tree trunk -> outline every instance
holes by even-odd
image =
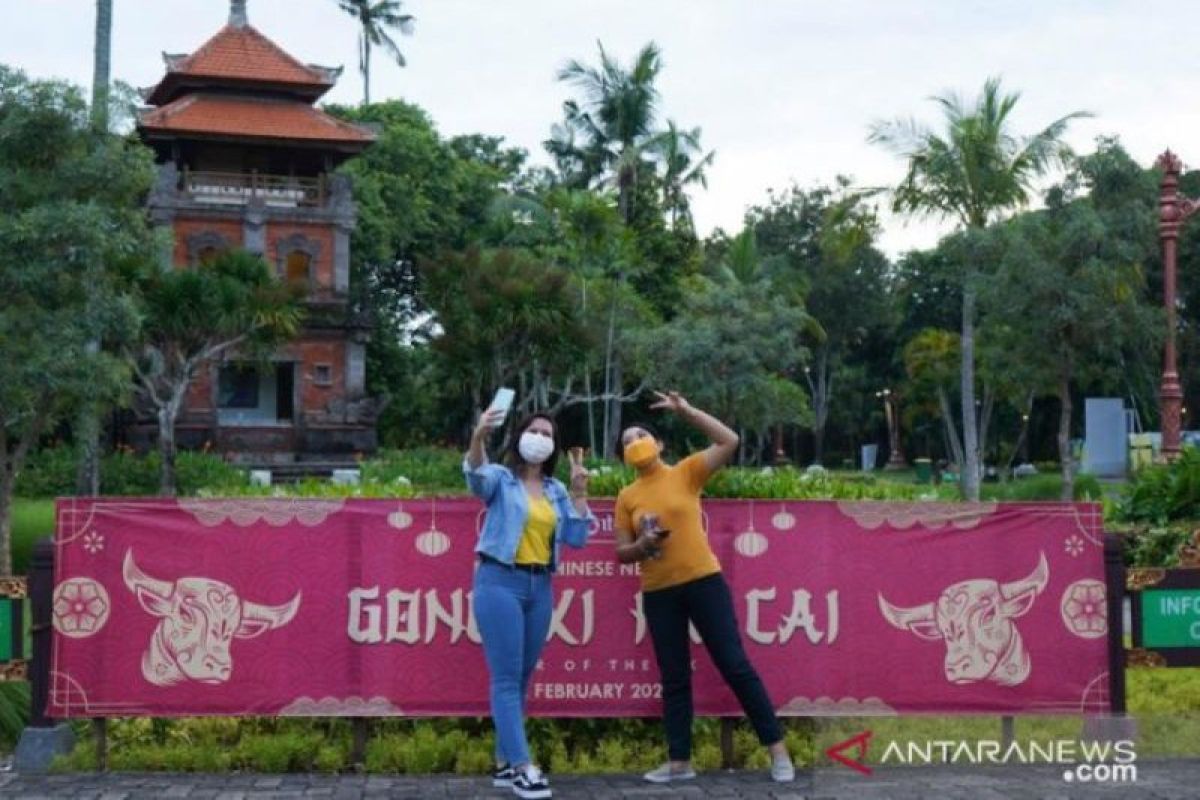
[[[1072,403],[1070,393],[1070,378],[1068,372],[1064,372],[1060,377],[1058,391],[1060,402],[1060,414],[1058,435],[1057,435],[1062,477],[1062,485],[1061,500],[1068,502],[1074,500],[1074,466],[1070,440],[1072,409]]]
[[[160,487],[160,496],[173,497],[177,495],[176,466],[175,415],[172,411],[170,404],[158,409],[159,435],[159,447],[161,458]]]
[[[994,408],[994,393],[990,385],[985,383],[983,387],[983,399],[980,409],[978,425],[979,452],[981,459],[981,463],[986,460],[986,453],[991,420]]]
[[[90,119],[95,130],[104,132],[108,131],[111,64],[111,45],[113,0],[96,0],[96,15],[94,35],[94,48],[93,77]],[[100,432],[99,409],[94,403],[84,402],[80,408],[75,430],[78,458],[76,481],[76,494],[92,496],[99,494],[99,436]],[[89,345],[89,350],[100,345],[94,339]]]
[[[12,554],[12,515],[15,478],[15,472],[11,471],[7,453],[0,453],[0,578],[13,575]]]
[[[964,457],[962,446],[954,422],[954,416],[945,387],[938,386],[938,400],[944,425],[945,438],[949,447],[948,455],[953,461],[960,475],[963,471]]]
[[[108,131],[108,116],[111,63],[111,43],[113,0],[96,0],[96,21],[94,39],[94,62],[92,95],[91,120],[97,130]]]
[[[95,496],[99,494],[100,482],[99,466],[100,428],[99,408],[92,402],[83,402],[77,420],[75,433],[78,459],[76,481],[76,494],[83,496]]]
[[[828,348],[824,345],[818,348],[817,355],[816,371],[817,375],[815,383],[810,376],[806,375],[813,400],[814,422],[813,428],[814,438],[814,456],[813,463],[819,465],[823,464],[825,427],[828,419],[832,382],[829,372]]]
[[[613,457],[616,437],[620,435],[619,427],[620,419],[619,413],[614,424],[613,413],[616,402],[612,397],[619,390],[620,380],[620,365],[615,363],[615,334],[618,291],[623,279],[619,274],[613,290],[613,295],[610,305],[610,313],[606,338],[604,393],[607,398],[604,402],[602,436],[603,458],[607,460]],[[614,372],[617,377],[614,381]]]
[[[609,401],[611,405],[609,416],[611,428],[609,436],[605,443],[605,447],[609,458],[615,451],[616,440],[622,433],[622,405],[621,395],[623,391],[623,371],[620,359],[614,354],[612,365],[612,397]]]
[[[973,270],[969,270],[964,282],[963,294],[961,349],[961,386],[964,460],[960,478],[961,490],[965,501],[978,502],[980,495],[980,458],[977,419],[975,405],[975,364],[974,359],[975,341],[974,318],[976,301]]]
[[[1030,392],[1023,407],[1022,422],[1019,436],[1015,444],[1012,452],[1005,467],[1005,473],[1010,471],[1013,463],[1018,457],[1022,455],[1022,450],[1028,437],[1029,423],[1031,414],[1033,398],[1033,392]]]
[[[618,201],[619,211],[624,225],[628,227],[632,218],[632,191],[636,184],[636,173],[633,167],[621,166],[619,170],[618,179]],[[622,163],[624,160],[624,153],[627,148],[623,148],[622,155]]]
[[[593,395],[591,381],[590,366],[585,363],[584,372],[584,390],[587,398],[586,405],[586,413],[589,448],[589,454],[596,456],[596,439]]]
[[[587,399],[586,404],[589,452],[594,458],[597,454],[593,395],[591,379],[590,359],[584,358],[584,389]],[[586,278],[582,281],[581,294],[581,313],[585,320],[587,315],[587,282]]]
[[[364,94],[364,105],[370,105],[369,77],[370,67],[370,58],[371,48],[370,41],[365,32],[363,35],[362,67]]]

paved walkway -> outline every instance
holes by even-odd
[[[918,767],[877,769],[872,776],[861,776],[847,769],[833,768],[800,775],[794,784],[773,784],[764,773],[720,772],[706,773],[694,782],[672,786],[653,786],[632,775],[598,776],[560,776],[551,778],[555,799],[614,800],[667,797],[761,798],[800,800],[998,800],[1005,798],[1060,800],[1103,798],[1126,800],[1192,800],[1200,796],[1200,761],[1140,761],[1136,784],[1087,785],[1063,781],[1061,769],[1042,765],[977,768]],[[506,790],[492,789],[485,778],[450,776],[413,777],[286,775],[211,775],[144,773],[86,773],[42,776],[0,773],[0,796],[6,800],[90,798],[103,800],[185,798],[192,800],[283,800],[381,798],[482,798],[489,800],[514,796]]]

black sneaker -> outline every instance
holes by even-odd
[[[527,764],[523,769],[514,774],[511,785],[515,795],[526,800],[545,800],[553,795],[547,781],[538,768]]]
[[[511,788],[512,782],[515,772],[512,766],[508,764],[503,764],[495,768],[492,773],[493,786],[497,788]]]

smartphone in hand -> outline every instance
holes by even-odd
[[[500,387],[493,398],[485,413],[496,411],[503,412],[503,416],[500,419],[497,425],[501,424],[511,408],[515,395],[515,391],[507,387]]]

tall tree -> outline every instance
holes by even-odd
[[[951,218],[968,229],[982,229],[1002,215],[1027,203],[1034,181],[1070,154],[1062,138],[1072,120],[1088,115],[1078,111],[1060,118],[1030,137],[1013,133],[1010,117],[1021,95],[1003,92],[999,78],[987,79],[980,95],[970,104],[951,92],[932,98],[942,112],[944,132],[938,133],[910,119],[875,123],[868,140],[888,147],[907,161],[907,174],[893,192],[893,210],[905,214]],[[961,361],[960,372],[964,460],[962,491],[967,500],[978,500],[981,462],[979,430],[975,409],[975,335],[977,284],[981,266],[968,256],[962,280]]]
[[[176,490],[176,459],[175,424],[188,390],[202,365],[236,354],[246,360],[257,360],[280,342],[294,336],[303,315],[296,289],[276,279],[262,257],[243,251],[229,251],[193,268],[149,271],[139,278],[144,333],[130,353],[139,393],[152,407],[158,422],[158,446],[162,457],[160,494],[173,497]]]
[[[370,62],[372,47],[383,47],[400,67],[406,66],[406,60],[396,41],[392,37],[391,32],[395,31],[405,35],[411,35],[413,31],[414,16],[401,13],[402,0],[337,0],[339,7],[356,20],[360,27],[358,44],[359,66],[363,81],[363,105],[370,104]]]
[[[755,280],[745,283],[729,275],[716,280],[701,276],[690,279],[681,313],[671,322],[647,333],[650,376],[656,385],[675,386],[717,413],[727,424],[754,431],[761,446],[773,427],[781,424],[808,424],[811,412],[804,392],[781,376],[793,370],[808,356],[800,335],[813,323],[803,308],[776,293],[769,280]]]
[[[629,69],[623,68],[599,43],[600,64],[593,67],[573,59],[558,72],[558,79],[574,86],[582,97],[564,102],[565,122],[546,143],[547,148],[568,171],[578,171],[586,184],[598,179],[616,188],[621,216],[627,225],[633,219],[637,182],[657,133],[656,126],[660,96],[655,84],[662,67],[661,52],[653,41],[639,51]]]
[[[904,345],[903,358],[909,380],[908,394],[916,403],[931,402],[943,424],[943,443],[948,458],[955,466],[955,470],[961,470],[964,459],[951,402],[952,389],[961,360],[959,336],[947,330],[934,328],[928,328],[920,332]]]
[[[97,0],[94,40],[94,55],[91,111],[91,122],[98,132],[108,131],[111,58],[111,47],[113,0]],[[84,403],[80,410],[74,431],[78,455],[76,490],[80,495],[95,495],[99,493],[100,409],[95,403]],[[93,342],[94,348],[99,346],[98,340]]]
[[[653,144],[653,151],[663,164],[663,207],[669,213],[672,229],[681,218],[691,224],[691,214],[686,189],[695,183],[707,189],[707,170],[712,164],[715,157],[715,150],[704,153],[700,141],[701,131],[699,127],[688,130],[679,128],[674,120],[669,120],[666,129],[657,135]]]
[[[855,358],[865,356],[873,339],[887,339],[886,332],[891,328],[894,304],[890,301],[889,263],[873,244],[879,230],[876,215],[863,192],[852,189],[849,179],[839,178],[835,187],[820,186],[804,191],[795,185],[782,192],[769,192],[768,202],[750,209],[746,220],[765,256],[779,261],[774,269],[776,290],[801,297],[818,324],[807,340],[812,352],[804,371],[813,404],[814,463],[823,463],[826,427],[834,407],[835,387],[844,399],[847,386],[840,375]],[[877,370],[871,370],[879,382],[886,377]]]
[[[107,348],[88,346],[96,342],[112,346],[132,336],[137,326],[136,309],[116,278],[154,261],[158,243],[148,224],[141,201],[154,179],[152,154],[139,145],[95,130],[90,123],[87,106],[79,90],[59,83],[27,80],[23,74],[0,67],[0,298],[0,364],[4,364],[0,387],[0,575],[11,573],[11,513],[14,484],[29,452],[54,425],[77,414],[83,401],[111,402],[120,399],[129,385],[128,367]]]
[[[662,66],[660,49],[651,41],[639,51],[629,69],[625,69],[598,43],[600,61],[598,66],[590,66],[573,59],[558,72],[558,79],[574,86],[582,97],[564,102],[564,124],[555,128],[545,146],[571,181],[585,187],[597,182],[616,189],[620,216],[627,227],[635,218],[640,174],[646,167],[650,147],[655,139],[659,97],[656,81]],[[622,293],[613,291],[605,358],[605,395],[612,398],[605,406],[603,430],[603,455],[611,456],[621,425],[624,377],[622,361],[613,346],[618,310],[617,303]],[[619,268],[615,277],[619,284],[629,277],[625,270]]]
[[[437,356],[421,349],[435,332],[427,323],[432,317],[426,304],[420,264],[438,260],[443,251],[461,251],[478,242],[494,245],[537,244],[542,220],[531,226],[521,224],[525,212],[538,213],[532,206],[504,206],[503,200],[525,191],[524,152],[505,147],[496,137],[462,136],[446,140],[440,137],[428,115],[416,105],[394,100],[370,105],[327,109],[348,121],[377,125],[379,137],[371,148],[341,167],[351,179],[358,215],[351,246],[351,300],[356,312],[367,318],[374,332],[367,346],[367,392],[373,396],[396,401],[387,403],[378,422],[381,441],[391,443],[421,441],[422,434],[439,441],[456,435],[458,421],[410,401],[416,393],[430,399],[430,387],[436,385],[436,395],[457,403],[461,396],[439,372]],[[544,241],[554,240],[548,231]]]
[[[1076,467],[1070,445],[1073,415],[1072,393],[1080,380],[1095,379],[1102,370],[1121,371],[1122,355],[1155,352],[1157,343],[1152,332],[1161,331],[1157,310],[1146,302],[1144,263],[1152,256],[1154,208],[1151,196],[1138,192],[1113,193],[1106,190],[1118,183],[1137,188],[1144,172],[1115,142],[1106,142],[1096,154],[1080,159],[1063,184],[1048,193],[1045,210],[1021,214],[995,234],[1003,239],[1003,255],[994,278],[985,285],[983,304],[1002,330],[1005,351],[1016,354],[1038,382],[1038,388],[1047,388],[1059,400],[1058,450],[1062,473],[1062,500],[1072,500]]]
[[[108,117],[111,76],[111,49],[112,23],[114,0],[96,0],[96,17],[94,39],[94,56],[91,113],[93,122],[98,130],[108,130]]]
[[[580,322],[570,273],[519,251],[500,250],[488,255],[473,247],[461,254],[448,254],[421,266],[426,278],[423,289],[428,306],[435,312],[439,334],[431,341],[435,351],[442,355],[455,382],[470,396],[473,409],[481,409],[491,393],[502,385],[518,389],[517,409],[522,412],[559,409],[581,401],[572,387],[587,346],[586,333]]]

